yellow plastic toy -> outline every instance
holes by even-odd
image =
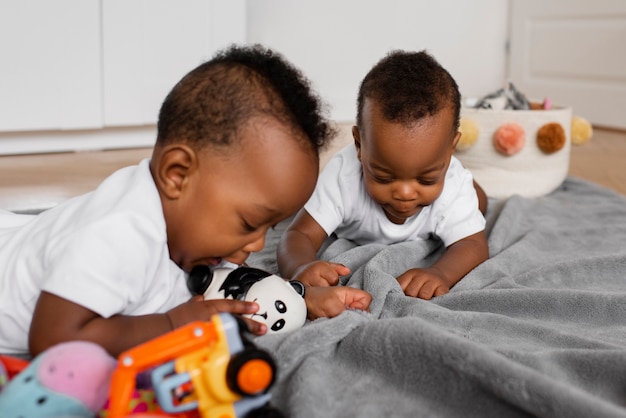
[[[232,418],[253,417],[255,411],[266,413],[270,411],[279,416],[280,412],[269,406],[270,396],[267,392],[275,380],[276,368],[274,361],[268,353],[257,348],[240,332],[240,324],[234,316],[225,313],[214,316],[210,322],[194,322],[122,353],[118,359],[118,365],[112,377],[107,418],[127,418],[129,401],[135,388],[138,373],[151,369],[152,382],[158,403],[166,416],[214,418]]]

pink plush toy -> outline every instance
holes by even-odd
[[[0,393],[0,418],[42,418],[66,416],[77,417],[93,417],[104,405],[107,397],[111,377],[116,365],[116,360],[97,344],[83,341],[72,341],[54,346],[37,356],[27,368],[13,378]]]
[[[3,362],[1,360],[0,363],[0,393],[4,387],[8,383],[9,377],[8,372],[4,366]]]

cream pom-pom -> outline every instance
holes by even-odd
[[[593,129],[591,123],[587,120],[579,116],[573,116],[571,123],[571,139],[572,143],[576,145],[580,145],[586,143],[593,135]]]
[[[480,131],[476,122],[471,119],[467,118],[461,118],[460,122],[459,131],[461,132],[461,136],[456,146],[456,150],[463,151],[469,148],[475,144],[479,136]]]

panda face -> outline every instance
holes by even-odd
[[[289,282],[278,276],[265,271],[251,267],[240,267],[236,268],[220,267],[221,268],[194,269],[190,275],[191,282],[208,282],[208,287],[204,293],[205,300],[222,298],[235,299],[255,302],[260,306],[256,314],[245,315],[249,318],[267,325],[268,333],[287,332],[301,327],[305,323],[307,315],[306,304],[304,300],[304,286],[296,281]],[[207,275],[207,277],[194,277],[198,275]]]
[[[259,306],[259,311],[247,317],[266,324],[268,328],[268,333],[288,332],[299,328],[305,323],[307,314],[306,305],[302,295],[288,282],[276,275],[271,275],[252,285],[248,290],[245,296],[245,300],[256,302]]]

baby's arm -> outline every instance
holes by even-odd
[[[488,202],[488,198],[485,192],[481,186],[474,180],[473,182],[473,186],[476,192],[478,199],[479,210],[480,210],[483,215],[485,215],[487,210]]]
[[[399,276],[398,280],[405,294],[409,296],[418,297],[422,299],[428,299],[445,294],[470,271],[481,263],[489,258],[488,244],[483,230],[450,245],[438,261],[428,268],[419,268],[411,269]]]
[[[165,313],[136,316],[116,315],[105,319],[89,309],[47,292],[42,292],[36,305],[29,333],[29,347],[31,356],[35,356],[46,349],[61,342],[76,340],[85,340],[95,342],[102,346],[113,356],[118,356],[121,352],[168,332],[187,323],[197,320],[210,320],[213,315],[220,312],[229,312],[235,314],[248,314],[256,312],[259,308],[256,303],[228,299],[204,301],[202,296],[197,296]],[[263,334],[267,331],[264,324],[244,318],[250,331],[257,334]]]
[[[324,230],[303,208],[296,216],[281,238],[277,251],[277,258],[279,271],[282,277],[289,280],[296,279],[308,286],[331,286],[337,284],[340,276],[348,275],[351,271],[346,266],[339,264],[318,260],[317,253],[328,236]]]

